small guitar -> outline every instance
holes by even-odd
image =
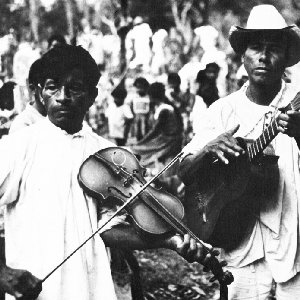
[[[275,117],[258,138],[254,141],[248,141],[242,138],[237,138],[239,145],[245,149],[245,154],[233,160],[227,165],[225,165],[217,160],[212,163],[208,170],[199,170],[199,173],[194,182],[186,187],[185,201],[184,202],[188,227],[201,239],[212,244],[214,246],[223,248],[226,250],[231,250],[235,248],[251,233],[256,220],[255,216],[261,211],[273,207],[272,194],[276,192],[278,186],[279,172],[277,163],[278,156],[266,154],[270,143],[279,133],[278,117]],[[300,91],[287,107],[283,109],[284,111],[300,109]]]

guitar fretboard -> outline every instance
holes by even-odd
[[[255,160],[263,151],[268,145],[276,136],[279,133],[277,119],[276,117],[270,124],[263,132],[252,144],[248,146],[248,155],[251,162]]]
[[[277,135],[279,133],[278,126],[279,128],[278,121],[278,117],[275,117],[262,133],[253,143],[249,145],[247,149],[248,151],[248,155],[250,162],[254,161],[263,151],[268,145]],[[284,111],[293,110],[299,110],[300,108],[300,92],[298,92],[294,99],[291,102],[291,103],[284,108]]]

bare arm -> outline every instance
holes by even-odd
[[[144,249],[165,248],[170,249],[175,251],[189,261],[196,261],[200,262],[204,260],[207,253],[202,246],[193,239],[191,239],[189,235],[185,235],[183,238],[177,235],[167,238],[146,239],[137,234],[134,228],[130,226],[126,225],[118,225],[109,230],[102,233],[101,236],[106,246],[114,248],[121,248],[129,250],[140,250]]]

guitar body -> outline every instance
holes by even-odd
[[[212,244],[214,246],[223,248],[229,250],[236,248],[251,231],[255,223],[255,216],[263,204],[264,195],[270,195],[276,191],[279,177],[279,173],[277,163],[278,157],[273,155],[263,155],[255,164],[250,162],[247,155],[244,155],[232,160],[227,166],[217,161],[213,163],[208,170],[200,170],[192,184],[186,187],[185,201],[184,202],[186,214],[187,224],[196,235],[201,239]],[[239,139],[241,144],[245,144],[245,140]]]

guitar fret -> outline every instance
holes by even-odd
[[[260,144],[260,152],[263,148],[263,145],[261,139],[261,135],[258,139],[258,144]]]
[[[257,153],[254,154],[260,153],[259,152],[259,150],[257,142],[255,142],[254,145],[255,149],[257,149]]]
[[[249,146],[248,147],[248,154],[250,161],[254,160],[258,154],[265,149],[266,146],[275,138],[279,131],[278,118],[274,117],[269,125],[265,128],[260,136]],[[300,109],[300,92],[297,93],[297,94],[288,106],[285,107],[285,110],[296,110]]]
[[[275,136],[275,134],[273,126],[274,123],[272,122],[270,126],[271,128],[272,135]]]
[[[248,152],[250,161],[252,161],[253,157],[252,148],[252,144],[248,146]]]
[[[264,133],[264,131],[261,136],[263,137],[264,146],[268,144],[267,143]]]

